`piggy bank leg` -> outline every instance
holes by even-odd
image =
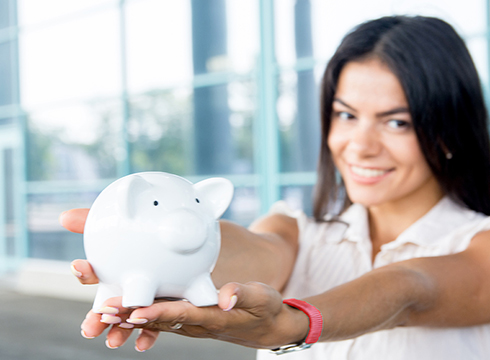
[[[123,284],[123,296],[122,303],[123,307],[130,308],[146,307],[152,305],[154,301],[155,296],[157,287],[149,278],[142,276],[133,276],[126,279]]]
[[[120,296],[122,295],[122,292],[120,288],[116,286],[111,286],[103,283],[99,283],[98,287],[92,308],[94,312],[97,312],[102,306],[105,301],[110,298]]]
[[[184,298],[186,299],[194,305],[199,307],[217,305],[218,301],[218,294],[209,274],[204,274],[196,279],[191,285],[184,293]]]

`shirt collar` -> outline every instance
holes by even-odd
[[[384,246],[387,248],[394,248],[406,243],[412,243],[421,246],[430,247],[437,246],[441,238],[461,226],[472,220],[485,217],[484,215],[464,207],[456,203],[447,196],[445,196],[428,212],[398,236],[398,238]]]
[[[395,248],[406,243],[411,243],[428,247],[436,246],[441,237],[467,222],[484,215],[460,206],[447,196],[441,199],[435,206],[398,236],[395,240],[382,246],[386,248]],[[365,241],[370,241],[368,215],[367,209],[362,204],[352,204],[339,218],[342,229],[343,236],[334,236],[326,241],[333,242],[338,242],[346,240],[358,243]]]
[[[337,218],[327,218],[325,219],[331,222],[330,229],[331,236],[325,239],[328,242],[339,243],[344,240],[358,243],[364,241],[369,241],[369,231],[368,214],[366,208],[359,204],[352,204],[348,209]],[[334,234],[331,234],[333,230]]]

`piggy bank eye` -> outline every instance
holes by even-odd
[[[200,203],[199,199],[197,198],[194,200],[198,203]]]
[[[158,206],[159,202],[158,204],[158,201],[154,200],[156,201],[153,202],[154,206]]]

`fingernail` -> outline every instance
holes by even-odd
[[[79,271],[77,270],[73,264],[71,266],[71,272],[78,278],[80,278],[84,275]]]
[[[59,216],[58,220],[60,224],[60,225],[64,226],[63,225],[62,219],[63,217],[66,213],[66,211],[62,212]]]
[[[142,350],[137,347],[138,346],[135,346],[135,350],[141,353],[145,352],[147,350]]]
[[[126,323],[122,323],[118,325],[120,326],[118,327],[126,329],[130,329],[134,328],[134,325],[132,324]]]
[[[230,300],[228,307],[223,311],[229,311],[233,309],[237,302],[237,295],[232,295],[230,299]]]
[[[83,337],[86,339],[93,339],[96,337],[91,337],[87,335],[83,329],[81,331],[82,338]]]
[[[106,307],[101,308],[94,313],[102,314],[105,314],[114,315],[119,313],[119,309],[118,308],[106,306]]]
[[[100,321],[101,322],[108,324],[117,324],[121,323],[122,319],[120,317],[111,315],[109,314],[103,314]]]
[[[125,321],[131,324],[139,325],[147,323],[149,320],[145,318],[130,318]]]
[[[111,346],[108,339],[105,341],[105,345],[110,349],[115,349],[119,348],[117,346],[115,347]]]

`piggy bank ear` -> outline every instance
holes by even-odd
[[[228,180],[224,178],[211,178],[199,182],[193,185],[199,197],[199,202],[206,204],[211,208],[214,218],[217,219],[226,211],[232,199],[234,190],[233,184]]]
[[[152,187],[152,185],[139,175],[129,175],[124,177],[119,180],[117,191],[117,198],[119,215],[125,218],[134,218],[136,215],[138,201],[140,200],[141,194]]]

